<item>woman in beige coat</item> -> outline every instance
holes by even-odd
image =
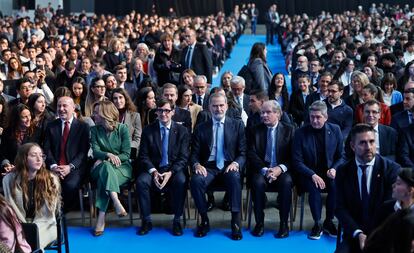
[[[14,170],[3,178],[3,183],[4,195],[6,199],[15,212],[21,223],[35,223],[38,227],[39,233],[40,249],[45,247],[57,238],[56,214],[60,209],[60,197],[61,192],[59,180],[56,176],[46,169],[44,161],[45,157],[42,150],[38,144],[34,143],[26,143],[19,148],[15,161],[15,166]]]

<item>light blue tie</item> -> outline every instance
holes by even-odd
[[[166,127],[162,127],[162,157],[160,165],[160,167],[167,166],[168,164],[168,150],[169,136]]]
[[[268,128],[267,131],[267,139],[266,148],[265,161],[269,162],[269,164],[271,164],[272,156],[273,139],[272,138],[272,128]],[[270,166],[271,168],[271,165]]]
[[[222,127],[221,129],[221,124],[222,123],[218,122],[216,124],[216,165],[220,170],[224,168],[224,151],[223,134],[224,136]]]

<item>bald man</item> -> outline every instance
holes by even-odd
[[[78,203],[76,199],[79,188],[86,171],[87,156],[89,148],[89,125],[75,118],[75,105],[72,98],[64,96],[58,99],[57,108],[58,119],[49,123],[46,129],[45,138],[44,151],[47,156],[46,161],[46,166],[61,179],[62,192],[64,213],[70,211],[74,203]]]

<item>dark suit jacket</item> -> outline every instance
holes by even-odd
[[[242,121],[233,119],[226,116],[224,124],[224,148],[225,160],[233,162],[234,161],[238,163],[241,170],[244,166],[246,161],[246,141],[244,129],[244,125]],[[201,165],[206,166],[212,150],[213,138],[213,122],[211,119],[195,127],[192,142],[192,151],[190,160],[191,164],[192,169],[196,163],[200,163]]]
[[[76,119],[73,119],[70,129],[68,139],[66,145],[66,159],[68,164],[72,164],[76,167],[74,168],[83,170],[86,166],[87,157],[90,145],[90,132],[89,125]],[[46,163],[48,167],[54,164],[58,164],[60,153],[60,147],[62,132],[62,122],[60,119],[56,119],[48,124],[46,129],[45,138],[44,151],[47,156]]]
[[[380,155],[394,161],[396,160],[397,143],[398,139],[398,135],[396,131],[392,128],[391,127],[379,124],[378,126],[380,149]],[[354,155],[354,153],[351,148],[350,145],[351,140],[350,136],[348,136],[345,142],[345,150],[346,158],[349,159],[353,159]]]
[[[203,110],[208,110],[209,108],[208,109],[209,99],[209,94],[206,93],[202,102],[203,102],[202,105]],[[194,94],[193,93],[192,98],[193,103],[198,104],[198,100],[197,102],[198,95]]]
[[[391,199],[392,191],[392,184],[395,182],[400,166],[393,162],[378,155],[376,155],[374,169],[373,167],[370,189],[369,217],[372,217],[368,224],[362,224],[362,203],[359,190],[359,186],[357,172],[357,167],[354,159],[351,160],[340,166],[337,171],[336,180],[337,194],[336,215],[339,221],[344,226],[344,236],[350,238],[351,238],[355,230],[360,229],[366,234],[370,233],[374,227],[373,226],[375,213],[379,210],[384,201]]]
[[[391,114],[394,115],[400,112],[404,111],[404,107],[403,102],[399,102],[401,103],[397,103],[390,106]]]
[[[303,121],[308,109],[302,95],[302,91],[297,91],[293,93],[292,94],[290,98],[289,111],[292,115],[296,124],[300,126]],[[312,95],[312,91],[308,96],[308,97]]]
[[[209,110],[204,110],[198,113],[196,121],[196,126],[198,126],[200,124],[208,121],[211,120],[211,114]],[[226,117],[232,118],[238,120],[242,120],[241,115],[241,110],[238,108],[228,108],[228,109],[226,112]]]
[[[250,133],[251,136],[248,139],[248,153],[249,169],[254,173],[260,173],[261,169],[269,166],[269,163],[265,161],[267,140],[267,133],[268,129],[265,124],[262,123],[253,128],[253,129]],[[294,129],[293,126],[286,124],[282,122],[279,122],[277,128],[276,150],[276,154],[277,164],[283,164],[289,169],[291,165],[291,147],[293,140]]]
[[[182,125],[186,127],[189,133],[193,132],[192,131],[192,126],[191,115],[189,111],[182,109],[177,106],[175,108],[175,112],[172,118],[173,121],[178,124]],[[157,118],[156,111],[157,110],[150,110],[149,113],[149,119],[150,123],[151,123],[155,122]]]
[[[185,127],[173,122],[172,123],[169,133],[168,158],[168,171],[172,171],[174,174],[186,168],[188,161],[190,151],[189,150],[190,135]],[[153,123],[145,127],[143,131],[139,154],[139,159],[142,171],[148,171],[152,168],[158,169],[162,159],[162,145],[159,121],[158,120]]]
[[[317,152],[315,144],[315,138],[312,126],[310,125],[306,125],[296,130],[292,148],[292,156],[293,168],[302,175],[309,177],[316,173],[317,159]],[[325,125],[325,138],[326,160],[328,168],[337,168],[343,161],[343,138],[339,126],[337,125],[326,122]]]
[[[390,126],[394,128],[397,132],[398,132],[402,131],[400,130],[407,127],[410,125],[409,120],[408,111],[404,110],[402,111],[397,113],[393,115],[391,120],[391,124]]]
[[[114,73],[114,68],[118,65],[122,63],[125,59],[124,55],[121,53],[117,56],[113,53],[112,52],[108,52],[103,56],[103,60],[104,60],[106,64],[106,68],[105,69],[113,73]]]
[[[213,67],[211,54],[210,54],[206,45],[200,43],[196,43],[194,48],[193,51],[191,63],[191,69],[198,75],[205,75],[207,78],[207,82],[211,84],[212,82],[212,75]],[[183,71],[186,67],[186,62],[185,62],[188,49],[188,46],[183,49],[181,56],[181,66],[183,67]]]
[[[407,127],[402,129],[399,133],[398,143],[397,148],[397,161],[401,166],[414,168],[414,125],[410,125]]]

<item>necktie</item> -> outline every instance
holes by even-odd
[[[198,96],[198,99],[197,104],[201,106],[202,106],[202,97],[200,96]]]
[[[189,46],[188,49],[186,57],[186,65],[188,69],[191,68],[191,58],[192,50],[192,46]]]
[[[369,165],[361,165],[358,167],[360,167],[362,172],[361,183],[361,196],[362,204],[363,224],[366,226],[369,220],[369,197],[367,185],[367,179],[366,170],[368,166]]]
[[[241,108],[243,108],[241,102],[241,98],[238,96],[236,99],[238,104],[240,107]]]
[[[224,155],[223,132],[221,128],[221,124],[222,123],[218,122],[216,124],[216,165],[220,170],[224,168]]]
[[[168,147],[169,137],[167,133],[167,131],[165,127],[162,127],[162,157],[161,161],[160,166],[161,167],[168,165]]]
[[[66,147],[67,141],[69,134],[70,129],[69,126],[69,122],[67,121],[65,121],[64,125],[64,129],[61,140],[60,149],[59,164],[57,165],[67,165],[66,156]]]
[[[265,161],[269,162],[269,166],[272,167],[274,167],[275,160],[274,157],[274,131],[273,133],[274,128],[268,128],[267,133],[267,139],[266,148]]]

